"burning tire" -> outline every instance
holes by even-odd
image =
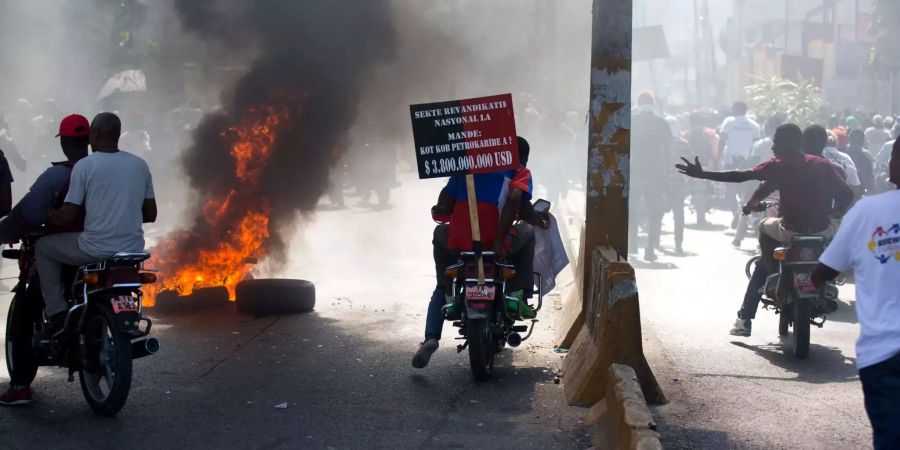
[[[236,289],[236,306],[238,311],[255,315],[269,315],[299,313],[305,313],[313,310],[315,306],[315,286],[310,282],[305,280],[285,279],[251,279],[240,282]]]
[[[228,307],[230,304],[230,296],[228,290],[223,286],[215,286],[217,287],[197,288],[190,295],[184,296],[179,296],[175,291],[164,291],[159,293],[156,300],[155,311],[162,313],[177,313]]]

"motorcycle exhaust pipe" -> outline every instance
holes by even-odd
[[[515,332],[508,334],[507,340],[507,344],[511,347],[518,347],[522,342],[522,338],[520,334],[516,332]]]
[[[137,359],[157,353],[160,348],[160,343],[156,338],[150,337],[146,339],[137,341],[131,343],[132,359]]]

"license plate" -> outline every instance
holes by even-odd
[[[114,313],[117,314],[124,312],[138,312],[138,303],[137,299],[131,296],[122,296],[117,296],[112,298],[111,302]]]
[[[492,301],[495,297],[495,286],[491,285],[469,285],[465,287],[465,299],[468,301]]]
[[[810,273],[794,273],[794,284],[800,291],[808,293],[817,291],[815,287],[812,282]]]

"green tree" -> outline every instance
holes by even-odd
[[[754,77],[753,83],[745,87],[748,103],[760,116],[771,117],[777,114],[783,115],[787,121],[804,127],[814,123],[818,117],[822,104],[822,96],[819,88],[810,81],[802,78],[794,81],[776,75],[768,77]]]

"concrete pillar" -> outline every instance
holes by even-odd
[[[632,0],[593,0],[593,17],[589,128],[588,168],[586,188],[586,217],[585,250],[580,257],[590,258],[595,247],[602,246],[614,249],[623,259],[627,257],[628,243],[628,209],[631,97],[632,39]],[[591,290],[590,264],[581,264],[586,269],[583,284],[585,294]]]

